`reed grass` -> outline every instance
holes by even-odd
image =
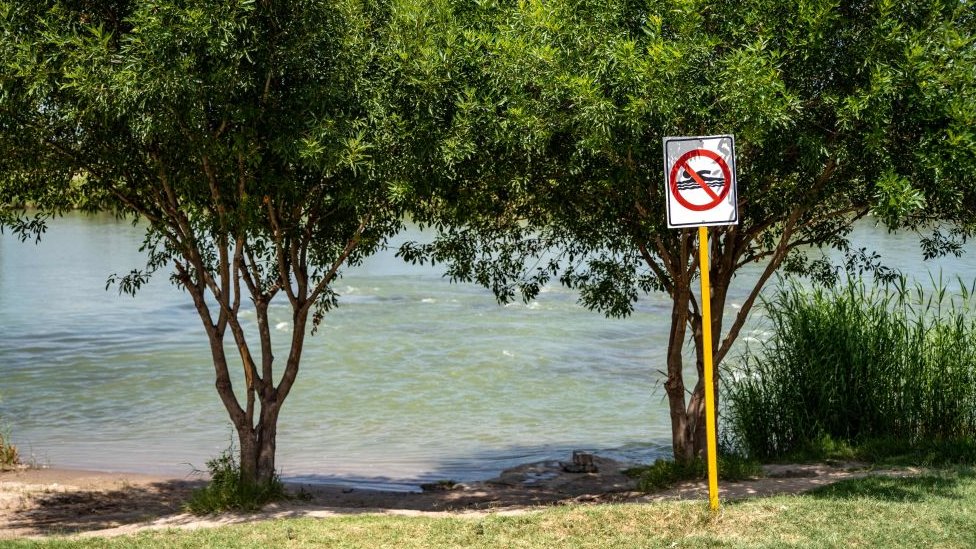
[[[783,285],[764,305],[773,334],[757,350],[749,350],[724,384],[724,420],[733,442],[749,456],[760,459],[775,459],[827,446],[886,447],[873,441],[886,441],[888,446],[910,454],[912,448],[971,448],[976,440],[976,318],[974,314],[974,288],[959,280],[951,292],[941,278],[932,280],[930,289],[901,278],[885,286],[867,287],[863,281],[852,279],[840,287],[805,289],[795,283]]]

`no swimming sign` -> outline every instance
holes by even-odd
[[[730,135],[716,135],[714,136],[664,137],[664,144],[667,223],[669,228],[678,228],[738,224],[737,194],[735,172],[734,138]]]

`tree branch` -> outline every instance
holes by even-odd
[[[790,249],[789,245],[790,239],[800,218],[805,214],[806,210],[816,203],[816,197],[835,171],[836,161],[831,157],[808,193],[806,202],[795,209],[785,223],[779,242],[771,259],[743,303],[729,331],[715,355],[715,363],[719,364],[728,352],[739,334],[761,290],[772,275],[780,266]]]
[[[296,309],[302,306],[294,290],[291,286],[291,282],[288,265],[290,254],[286,252],[282,234],[277,214],[269,196],[264,196],[264,202],[268,210],[269,220],[271,225],[273,238],[276,250],[279,281],[279,286],[283,288],[293,308]]]
[[[307,310],[319,297],[325,289],[333,280],[341,266],[360,242],[362,235],[372,218],[372,212],[365,215],[359,226],[347,243],[341,254],[333,263],[329,270],[321,279],[310,294],[303,308]]]

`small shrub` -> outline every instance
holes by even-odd
[[[795,463],[812,462],[847,461],[866,460],[860,448],[845,440],[836,439],[827,434],[819,437],[806,439],[799,446],[788,453],[780,457],[779,461]]]
[[[681,482],[706,479],[708,474],[707,460],[697,458],[689,462],[678,462],[671,460],[658,459],[652,465],[635,467],[624,471],[625,474],[638,480],[638,489],[647,492],[669,488]],[[720,480],[729,481],[735,481],[762,476],[762,469],[759,463],[735,454],[724,454],[720,453],[718,459],[718,472]]]
[[[8,442],[7,439],[2,431],[0,431],[0,470],[3,470],[13,468],[19,465],[21,461],[17,447],[13,444]]]
[[[190,499],[184,506],[186,511],[199,515],[210,514],[229,510],[246,511],[255,511],[272,501],[284,499],[287,497],[283,484],[276,474],[268,483],[256,483],[243,478],[232,446],[219,456],[208,461],[207,468],[211,477],[210,483],[205,487],[194,491]]]
[[[638,488],[644,492],[669,488],[681,481],[701,478],[708,473],[704,463],[700,458],[687,463],[677,462],[672,460],[658,459],[651,465],[635,467],[624,471],[627,475],[638,480]]]
[[[718,458],[719,478],[726,481],[738,481],[753,478],[757,478],[763,476],[763,470],[761,464],[757,461],[735,453],[720,453]]]

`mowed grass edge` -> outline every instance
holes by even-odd
[[[708,511],[706,502],[674,502],[643,504],[587,505],[555,507],[513,516],[502,515],[437,517],[424,516],[356,515],[323,519],[290,519],[265,521],[211,529],[150,531],[133,536],[76,539],[60,538],[0,542],[0,547],[87,548],[283,547],[288,548],[321,547],[353,548],[508,547],[530,548],[575,547],[972,547],[976,546],[976,471],[969,467],[900,478],[874,477],[844,481],[803,495],[760,498],[724,503],[716,515]]]

